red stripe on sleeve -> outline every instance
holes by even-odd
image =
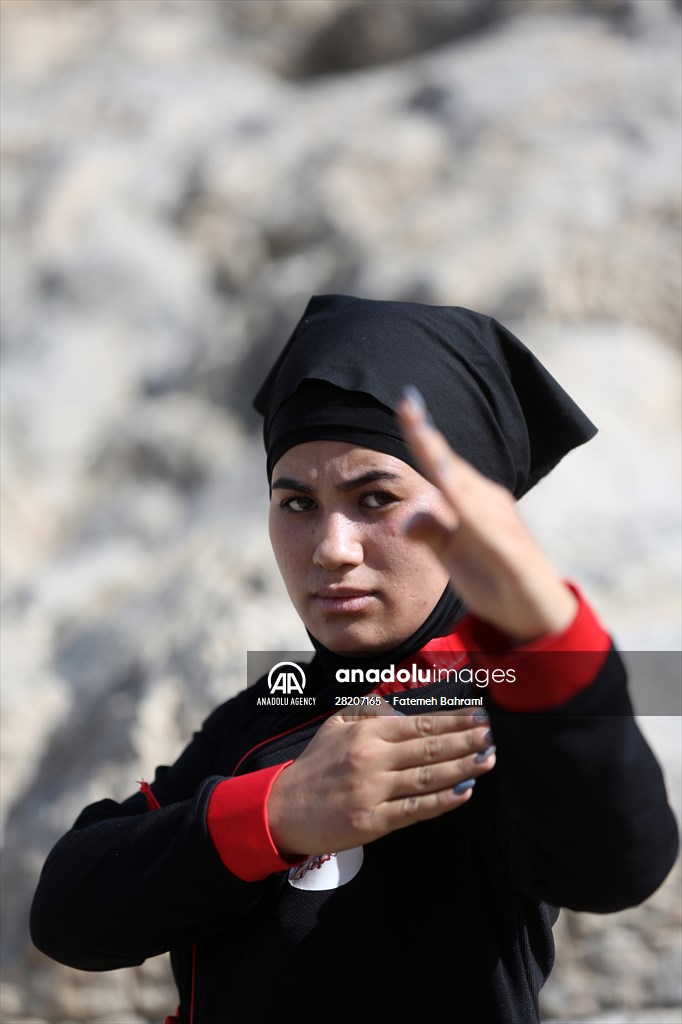
[[[488,685],[487,694],[493,702],[510,711],[535,712],[557,707],[591,684],[601,668],[611,646],[610,638],[593,611],[576,587],[567,584],[578,599],[578,609],[572,622],[563,633],[552,634],[516,648],[510,648],[504,635],[488,624],[470,615],[459,624],[458,632],[471,652],[472,663],[487,669],[514,669],[517,682]]]
[[[160,809],[161,805],[154,794],[149,784],[145,780],[140,780],[139,784],[140,786],[140,792],[144,795],[148,810],[153,810]]]
[[[284,763],[225,780],[216,786],[209,801],[207,819],[209,834],[224,865],[233,874],[245,881],[257,881],[265,878],[270,874],[287,870],[307,858],[288,860],[280,856],[271,835],[267,818],[267,800],[272,786],[279,773],[291,764],[291,760]]]

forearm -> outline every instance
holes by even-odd
[[[36,946],[54,959],[82,970],[104,970],[133,965],[176,946],[189,945],[211,931],[219,918],[242,916],[259,896],[265,883],[247,883],[227,871],[209,835],[206,820],[208,801],[220,778],[211,778],[200,784],[193,798],[150,812],[139,795],[120,805],[108,800],[87,809],[73,828],[54,848],[44,867],[31,912],[31,935]]]
[[[490,701],[498,758],[503,834],[514,879],[520,890],[533,898],[580,910],[609,912],[642,902],[661,884],[673,864],[678,848],[677,826],[668,802],[660,767],[637,726],[626,690],[624,669],[617,653],[611,650],[593,683],[559,706],[535,714],[504,709]]]

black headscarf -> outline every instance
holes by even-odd
[[[440,307],[408,302],[372,300],[339,295],[314,296],[254,400],[255,409],[264,416],[264,437],[269,481],[276,461],[291,447],[311,440],[339,440],[391,454],[419,470],[403,438],[394,414],[406,385],[415,385],[423,395],[433,419],[452,447],[480,471],[520,497],[559,462],[566,453],[593,437],[597,429],[538,360],[509,330],[490,317],[459,307]],[[396,650],[377,657],[377,661],[400,660],[435,637],[448,634],[464,607],[449,586],[422,626]],[[345,659],[328,651],[311,635],[323,667],[328,670]]]
[[[597,429],[530,351],[509,330],[490,317],[459,307],[438,307],[415,303],[373,300],[337,295],[314,296],[253,402],[263,416],[269,480],[275,463],[290,447],[311,440],[340,440],[383,451],[415,466],[393,415],[406,385],[415,385],[423,394],[432,417],[453,448],[479,470],[520,497],[553,468],[568,451],[590,439]]]

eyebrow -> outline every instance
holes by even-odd
[[[384,470],[377,470],[364,473],[359,476],[336,485],[338,491],[347,492],[378,481],[397,481],[401,480],[400,474]],[[315,489],[308,484],[290,477],[280,477],[272,483],[272,490],[278,489],[297,490],[307,494],[313,494]]]

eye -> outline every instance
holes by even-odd
[[[315,506],[314,501],[308,497],[299,495],[284,499],[279,506],[284,510],[293,513],[300,513],[308,511]]]
[[[362,506],[367,508],[376,509],[382,508],[399,501],[395,496],[387,492],[379,491],[363,495],[361,502]]]

